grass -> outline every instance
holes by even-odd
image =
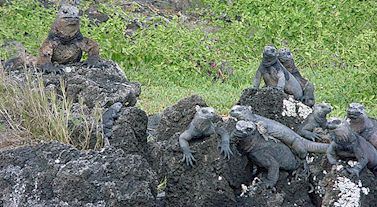
[[[146,29],[138,30],[132,38],[124,36],[124,30],[131,19],[137,18],[144,22],[145,17],[121,9],[113,4],[100,6],[99,9],[110,15],[110,20],[98,26],[92,25],[84,15],[82,19],[82,31],[84,35],[97,41],[101,47],[101,57],[118,62],[125,71],[129,79],[140,81],[143,86],[139,106],[150,114],[158,112],[182,98],[192,94],[198,94],[204,97],[208,104],[215,108],[224,115],[237,100],[243,89],[249,86],[259,63],[263,46],[272,43],[279,47],[288,46],[293,50],[297,64],[302,73],[315,84],[317,102],[327,102],[334,106],[333,116],[343,116],[348,104],[352,102],[362,102],[371,116],[377,116],[377,103],[376,99],[377,81],[377,24],[377,1],[340,0],[318,1],[284,0],[278,2],[261,0],[250,1],[246,0],[232,1],[202,0],[202,7],[194,9],[190,12],[200,16],[199,24],[189,26],[176,16],[167,24],[160,18],[146,21],[149,25]],[[36,54],[40,44],[46,36],[55,15],[55,10],[42,8],[31,0],[15,0],[13,6],[0,7],[0,44],[7,40],[15,40],[23,43],[31,53]],[[227,75],[221,80],[214,80],[214,76],[224,62],[234,70],[234,75]],[[0,49],[0,58],[7,58],[5,51]],[[208,32],[209,27],[216,28],[216,32]],[[84,1],[84,7],[88,6],[88,1]]]
[[[62,94],[58,94],[53,90],[46,90],[42,77],[31,76],[31,73],[27,73],[22,81],[13,79],[6,75],[4,70],[0,67],[0,112],[1,116],[9,126],[11,130],[17,134],[21,134],[29,139],[24,141],[39,140],[57,140],[63,143],[72,144],[81,149],[88,149],[92,134],[97,132],[96,137],[98,147],[102,147],[102,134],[97,127],[100,119],[93,121],[92,117],[99,117],[95,110],[92,114],[86,114],[82,111],[72,115],[72,109],[73,105],[71,101],[66,97],[64,89],[64,82],[61,83],[62,90]],[[74,132],[78,131],[80,134],[79,138]]]

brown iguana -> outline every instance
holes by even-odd
[[[347,111],[347,119],[348,117],[350,123],[350,127],[357,133],[363,137],[368,141],[376,148],[377,148],[377,120],[372,118],[368,116],[363,105],[359,103],[351,103],[348,108]]]
[[[88,57],[86,64],[90,66],[94,66],[100,63],[99,54],[99,47],[96,42],[83,36],[80,31],[80,25],[79,10],[77,6],[78,1],[74,1],[74,4],[70,4],[63,0],[62,2],[56,18],[49,32],[47,39],[41,45],[37,62],[37,66],[47,73],[54,72],[60,72],[52,63],[62,64],[75,63],[80,61],[82,56],[83,51],[88,53]]]

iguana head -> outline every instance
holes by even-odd
[[[364,106],[362,104],[358,103],[351,103],[348,108],[347,111],[347,118],[348,118],[355,121],[364,119],[365,116],[367,116],[365,110]]]
[[[276,59],[277,57],[277,51],[275,47],[276,46],[270,45],[268,45],[264,47],[263,56],[264,59]]]
[[[284,63],[286,62],[293,61],[293,55],[290,50],[289,48],[282,48],[278,50],[278,57],[280,61],[280,62]]]
[[[354,136],[352,136],[352,130],[349,125],[348,122],[340,118],[336,117],[335,118],[331,118],[331,119],[327,121],[327,127],[332,135],[332,140],[339,143],[340,142],[352,142],[354,138]]]
[[[197,105],[196,108],[196,112],[195,117],[200,118],[202,118],[212,120],[216,117],[215,109],[211,107],[201,107]]]
[[[52,31],[57,34],[66,37],[71,37],[77,34],[80,30],[80,13],[78,7],[74,4],[65,3],[63,2],[60,7],[59,11],[58,11],[56,19],[53,25]]]
[[[322,117],[324,117],[332,111],[332,109],[331,105],[330,105],[326,103],[321,103],[319,104],[315,104],[313,107],[313,113],[314,113],[319,116]]]
[[[256,129],[256,125],[251,121],[247,121],[241,120],[236,123],[236,126],[234,130],[233,131],[231,136],[236,138],[240,138],[240,139],[248,137],[249,135],[253,135],[255,133]]]
[[[252,110],[251,112],[251,107],[249,106],[236,105],[232,107],[230,113],[229,113],[232,117],[237,119],[238,120],[250,120],[250,119],[253,115]]]

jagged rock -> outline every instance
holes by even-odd
[[[198,105],[202,107],[206,107],[207,105],[203,99],[200,96],[195,95],[188,97],[181,100],[176,104],[167,108],[162,112],[160,121],[157,128],[157,136],[158,140],[165,140],[169,139],[176,133],[186,129],[189,124],[193,118],[196,112],[195,106]]]
[[[156,114],[148,116],[148,121],[147,132],[149,136],[151,136],[156,137],[157,135],[157,128],[161,120],[161,115],[159,114]]]
[[[119,113],[119,118],[116,120],[112,129],[113,131],[113,135],[109,141],[111,146],[123,149],[126,153],[139,154],[143,154],[145,148],[147,143],[147,126],[148,118],[145,112],[137,108],[133,107],[128,107],[120,109],[122,110]]]
[[[103,13],[98,10],[96,5],[92,5],[86,10],[86,14],[88,15],[89,20],[96,24],[97,25],[102,24],[100,23],[106,22],[109,18],[109,16],[108,15]]]
[[[4,206],[104,206],[154,206],[155,202],[156,190],[157,185],[155,172],[151,169],[146,161],[141,156],[126,154],[121,149],[109,148],[101,152],[95,151],[80,151],[68,145],[61,144],[57,142],[35,145],[0,152],[0,202]]]
[[[287,126],[296,130],[299,124],[311,113],[312,109],[302,103],[295,100],[279,90],[267,88],[257,89],[247,88],[243,91],[238,104],[243,105],[251,106],[253,111],[257,114],[261,115],[279,122]]]

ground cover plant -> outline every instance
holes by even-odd
[[[243,89],[251,85],[251,80],[259,64],[263,45],[274,44],[278,47],[288,46],[293,51],[297,65],[304,75],[315,84],[317,102],[329,102],[334,108],[334,115],[344,115],[347,105],[352,102],[362,102],[371,116],[377,116],[376,102],[377,78],[377,24],[377,1],[341,0],[318,1],[284,0],[280,2],[260,0],[250,1],[246,0],[232,1],[202,0],[199,7],[188,8],[185,14],[195,16],[196,22],[187,22],[180,15],[173,16],[166,21],[161,17],[154,18],[152,23],[144,29],[137,30],[132,37],[125,36],[125,28],[135,17],[142,21],[148,17],[121,8],[112,1],[100,5],[98,9],[111,16],[108,21],[98,25],[92,24],[84,14],[82,18],[82,33],[100,43],[102,57],[116,61],[125,71],[129,79],[141,82],[143,86],[139,106],[150,114],[158,112],[182,98],[191,94],[198,94],[204,97],[207,103],[224,115],[238,99]],[[40,45],[47,35],[56,11],[54,7],[46,9],[34,0],[14,0],[12,4],[0,7],[0,45],[12,40],[23,43],[29,52],[36,55]],[[0,59],[9,58],[3,47],[0,51]],[[83,10],[89,6],[89,1],[82,1]]]

